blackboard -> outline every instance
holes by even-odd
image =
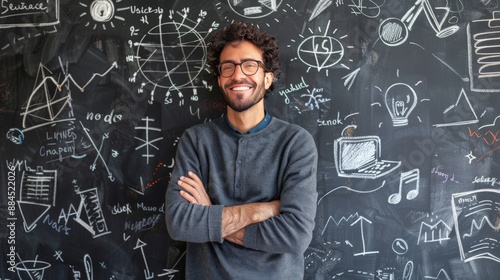
[[[177,142],[185,128],[220,117],[226,108],[206,63],[206,46],[212,33],[232,21],[248,21],[274,35],[280,43],[282,74],[265,106],[271,115],[302,126],[314,136],[319,153],[317,217],[313,240],[304,255],[306,279],[372,279],[376,280],[457,279],[498,279],[500,272],[500,50],[500,2],[473,0],[367,0],[264,0],[157,1],[111,0],[75,1],[61,0],[2,1],[0,5],[0,162],[1,252],[0,279],[183,279],[184,244],[170,239],[164,223],[164,196],[173,166]],[[373,163],[383,165],[376,172],[363,167]]]

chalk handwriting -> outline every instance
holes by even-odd
[[[71,231],[71,228],[70,228],[64,224],[59,224],[56,220],[51,218],[49,214],[47,214],[44,219],[43,222],[44,223],[48,225],[49,225],[49,227],[56,231],[60,233],[64,233],[65,235],[69,235],[69,231]]]
[[[343,122],[341,118],[340,120],[340,112],[337,112],[337,118],[335,119],[322,120],[318,119],[317,122],[318,126],[330,126],[343,125]]]
[[[48,8],[43,2],[31,4],[28,4],[24,2],[13,4],[8,2],[10,1],[6,0],[2,0],[0,5],[1,9],[0,15],[1,14],[5,14],[11,11],[35,12],[47,12]]]
[[[459,182],[455,180],[455,173],[449,174],[445,172],[440,171],[439,167],[433,167],[431,171],[431,174],[434,174],[442,178],[444,183],[448,182],[448,181],[456,183],[460,183]]]
[[[134,5],[130,7],[130,12],[134,14],[163,14],[163,10],[164,11],[161,7],[154,7],[156,8],[150,7],[138,7]]]
[[[500,185],[500,182],[498,182],[498,178],[494,177],[476,176],[472,182],[474,184],[479,184],[477,183],[484,184],[488,184],[492,186],[499,185]]]
[[[280,95],[285,97],[285,104],[289,104],[290,103],[290,99],[287,94],[291,94],[293,92],[298,91],[302,89],[308,88],[309,86],[305,81],[303,77],[301,77],[301,81],[299,83],[295,84],[290,83],[290,86],[286,89],[277,91]]]

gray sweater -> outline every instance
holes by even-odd
[[[303,279],[304,259],[303,254],[311,241],[317,202],[316,180],[317,162],[317,150],[312,136],[304,129],[299,126],[273,118],[265,128],[255,133],[241,135],[231,130],[222,118],[207,123],[194,126],[185,131],[179,142],[174,168],[166,196],[166,222],[168,231],[173,239],[187,242],[186,263],[186,279]],[[236,245],[222,239],[222,207],[255,202],[271,201],[280,198],[280,215],[246,227],[243,246]],[[193,171],[202,179],[213,206],[205,206],[187,203],[179,194],[180,188],[176,183],[180,176],[187,175],[187,171]]]

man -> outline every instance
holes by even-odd
[[[224,28],[214,36],[208,47],[208,62],[217,77],[219,87],[227,104],[226,114],[222,118],[188,128],[182,136],[177,149],[176,162],[166,196],[166,220],[168,231],[173,239],[187,241],[186,266],[186,279],[302,279],[304,270],[304,253],[312,238],[317,198],[316,184],[317,152],[313,138],[305,129],[272,117],[265,112],[264,99],[267,92],[273,88],[273,80],[279,76],[279,54],[277,40],[248,23],[234,23]]]

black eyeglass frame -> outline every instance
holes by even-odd
[[[266,69],[264,64],[262,61],[251,59],[246,59],[240,63],[236,63],[231,61],[227,61],[216,65],[216,68],[219,76],[226,77],[230,77],[234,74],[236,70],[236,66],[240,66],[240,71],[247,76],[252,76],[256,74],[259,70],[260,67],[262,67],[266,73]],[[250,74],[247,74],[243,68],[243,64],[248,62],[256,62],[258,66],[255,72]],[[229,75],[222,75],[221,68],[224,64],[232,64],[234,67],[232,73]]]

